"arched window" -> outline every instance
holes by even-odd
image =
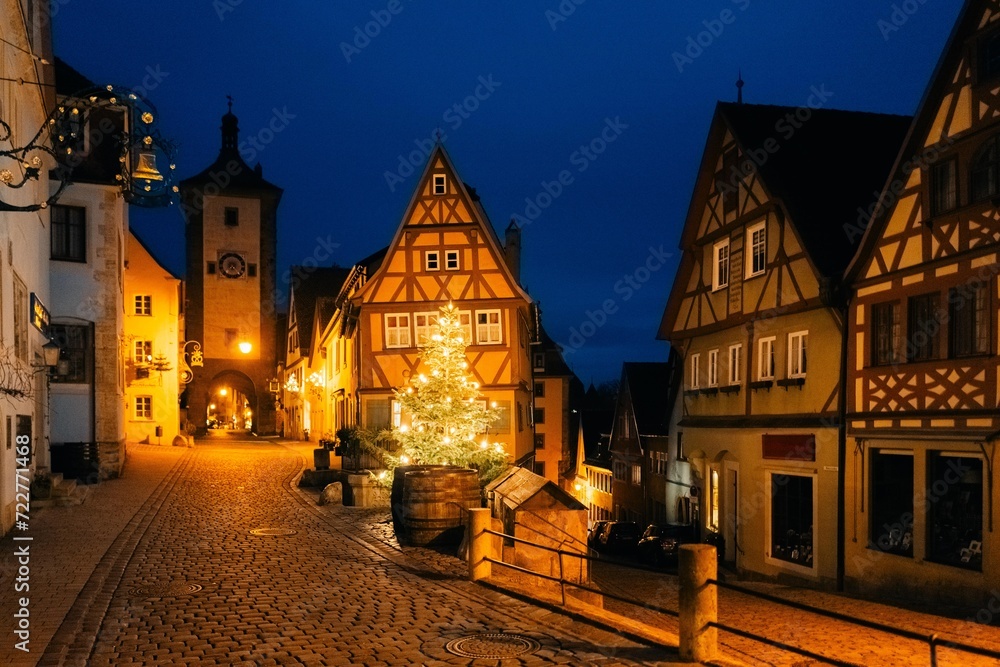
[[[987,140],[980,148],[973,159],[971,172],[972,200],[977,201],[1000,194],[1000,134]]]

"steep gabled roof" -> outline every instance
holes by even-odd
[[[216,187],[223,193],[236,194],[243,192],[257,193],[263,191],[270,191],[280,197],[283,189],[263,179],[260,162],[255,167],[251,167],[243,160],[239,148],[239,136],[238,118],[230,111],[222,117],[221,131],[222,135],[222,145],[216,160],[200,173],[181,181],[180,185],[183,190],[197,190],[210,184]]]
[[[897,154],[895,162],[880,186],[879,192],[885,195],[894,181],[900,177],[905,184],[908,175],[903,172],[903,165],[920,154],[926,137],[931,126],[936,121],[937,109],[936,105],[952,82],[951,77],[964,57],[966,38],[981,27],[980,22],[987,8],[994,4],[988,0],[966,0],[961,10],[930,78],[908,132]],[[858,273],[864,268],[895,207],[883,205],[865,228],[858,252],[846,271],[846,278],[850,283],[860,277]],[[876,202],[874,196],[869,205]]]
[[[183,279],[168,268],[166,264],[160,260],[136,232],[134,227],[129,227],[129,233],[161,269],[175,279],[183,281]]]
[[[671,411],[670,364],[665,362],[625,362],[623,366],[622,383],[628,388],[639,436],[655,435],[668,435]]]
[[[310,350],[317,303],[322,298],[334,299],[339,293],[351,270],[347,268],[335,267],[292,267],[292,276],[301,276],[299,283],[292,287],[293,294],[292,300],[298,332],[300,350]]]
[[[607,436],[611,433],[614,417],[614,411],[609,409],[600,409],[598,410],[586,410],[581,413],[580,418],[583,431],[585,454],[585,460],[590,463],[599,462],[603,464],[611,464],[607,449]]]
[[[797,128],[788,122],[789,113],[793,119],[797,110],[793,107],[726,103],[719,103],[718,110],[730,127],[744,151],[762,151],[768,139],[776,141],[779,148],[775,153],[762,152],[766,159],[755,160],[764,185],[773,196],[781,199],[801,240],[820,274],[832,278],[841,278],[857,249],[850,236],[844,232],[844,224],[855,221],[858,207],[867,208],[877,198],[913,119],[905,116],[825,109],[811,109],[811,117]]]
[[[56,89],[57,93],[60,97],[67,96],[94,88],[96,84],[57,56],[54,61],[54,68]]]

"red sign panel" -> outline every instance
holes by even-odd
[[[780,460],[815,461],[815,434],[791,435],[778,435],[764,434],[762,438],[763,442],[763,459]]]

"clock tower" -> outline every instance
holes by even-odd
[[[258,434],[275,433],[275,405],[268,383],[276,374],[276,258],[277,236],[276,213],[283,190],[263,179],[261,166],[250,167],[239,154],[238,119],[232,112],[232,100],[222,120],[222,146],[216,161],[200,173],[181,182],[181,204],[186,223],[187,282],[184,353],[180,361],[181,379],[187,381],[187,418],[201,434],[207,427],[248,429]]]

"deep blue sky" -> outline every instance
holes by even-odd
[[[574,180],[523,233],[523,282],[542,305],[547,329],[561,343],[609,298],[615,313],[567,359],[585,383],[617,378],[623,360],[665,360],[667,347],[654,337],[677,265],[679,236],[715,102],[734,100],[737,70],[742,67],[746,102],[804,105],[811,86],[827,86],[833,108],[913,114],[962,3],[958,0],[912,1],[917,11],[886,39],[878,22],[891,20],[893,2],[858,0],[766,3],[761,0],[637,1],[562,0],[561,7],[576,10],[556,23],[560,0],[418,2],[414,0],[349,2],[213,0],[137,4],[129,0],[59,0],[54,18],[55,52],[97,83],[149,87],[164,133],[179,144],[178,169],[183,178],[211,164],[219,148],[219,120],[232,93],[244,140],[268,127],[277,109],[295,117],[258,154],[265,177],[286,190],[279,212],[279,255],[281,270],[314,254],[317,236],[340,244],[331,260],[347,265],[389,243],[414,186],[415,175],[390,190],[384,173],[441,127],[451,156],[465,181],[475,187],[499,231],[565,169]],[[176,272],[183,272],[183,224],[177,208],[154,212],[132,210],[133,227]],[[627,290],[615,283],[636,271],[660,245],[673,256],[626,300]],[[599,136],[608,118],[628,125],[593,161],[572,154]],[[341,42],[351,43],[376,11],[391,21],[347,62]],[[710,27],[721,33],[680,73],[674,56]],[[446,111],[475,93],[481,78],[498,84],[466,119]]]

